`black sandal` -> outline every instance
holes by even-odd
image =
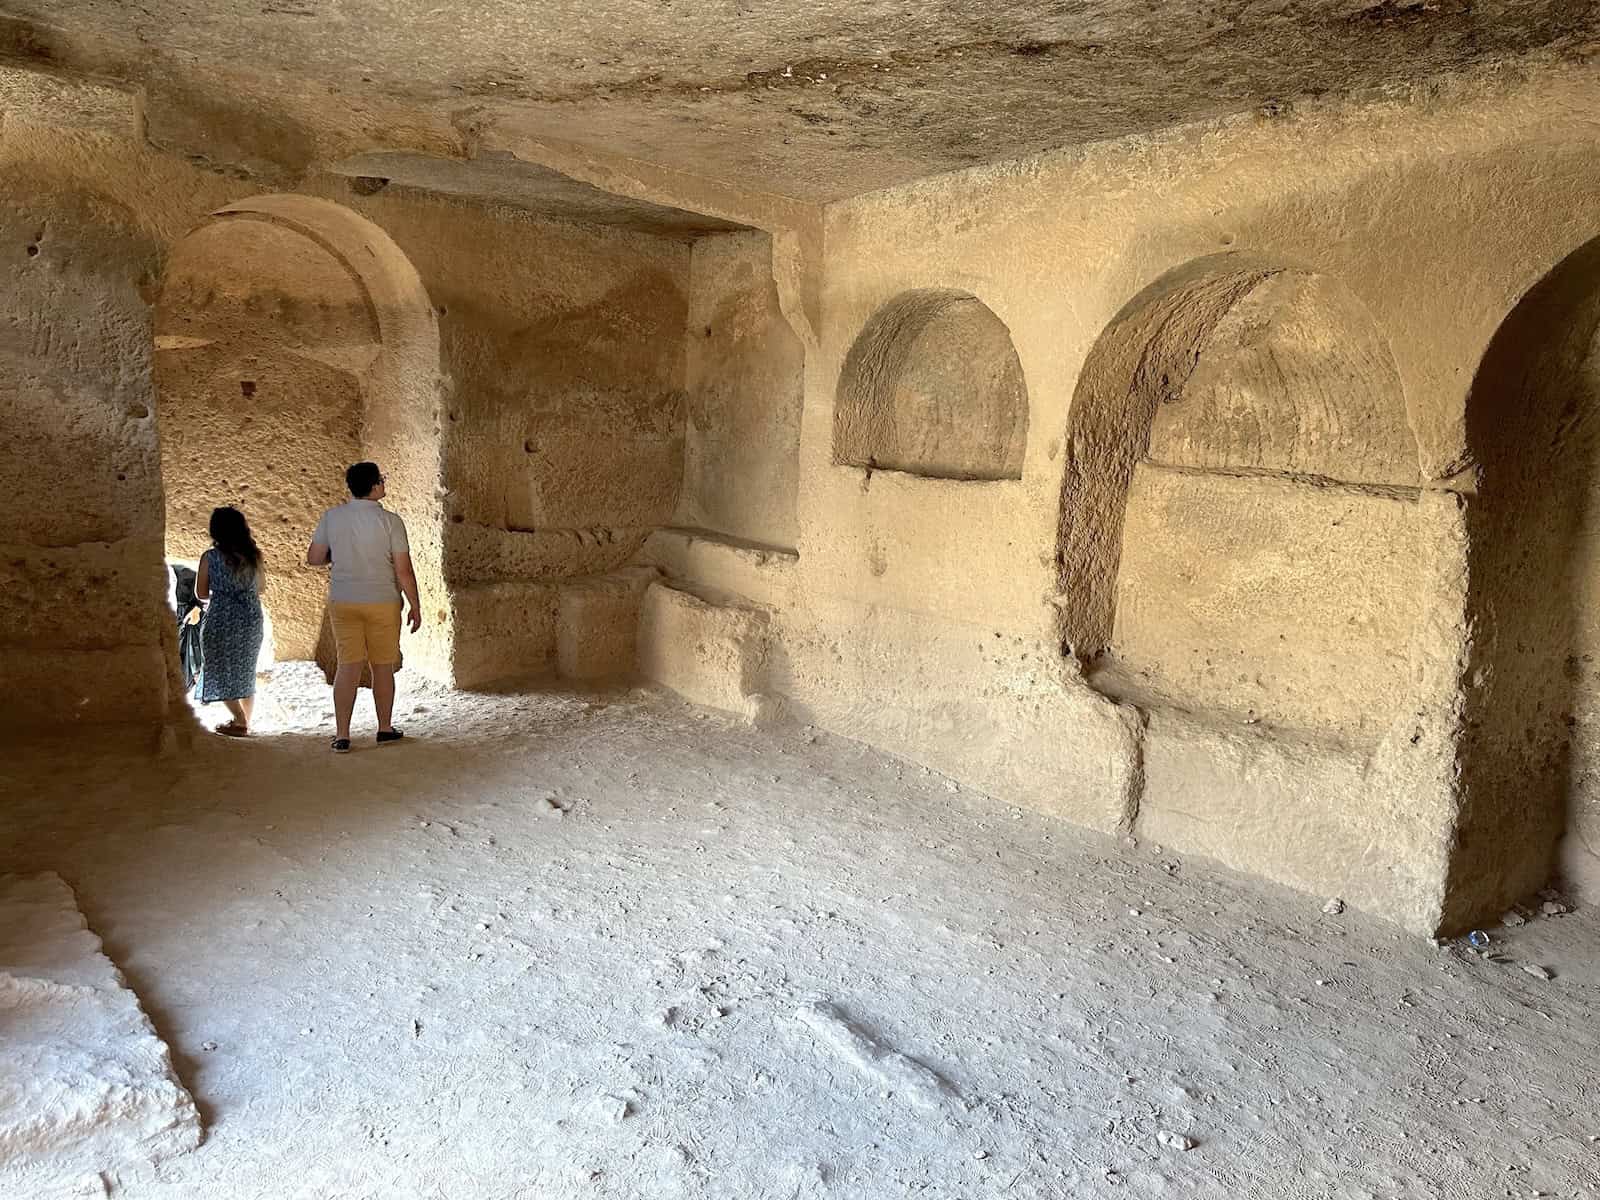
[[[377,744],[382,744],[394,742],[402,739],[404,735],[402,731],[396,729],[387,731],[379,731],[376,736],[376,740]]]
[[[350,752],[351,748],[351,742],[349,738],[336,738],[331,743],[332,752],[341,754]]]

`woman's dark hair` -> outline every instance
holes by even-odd
[[[261,564],[262,556],[254,540],[243,512],[230,506],[214,508],[210,518],[209,531],[213,544],[221,553],[231,573],[242,581],[247,581],[255,576]]]
[[[382,474],[377,464],[369,461],[354,463],[347,469],[346,476],[347,486],[353,497],[365,499],[382,480]]]

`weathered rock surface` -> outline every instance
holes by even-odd
[[[193,1148],[201,1140],[201,1122],[193,1100],[175,1074],[168,1050],[79,912],[71,889],[54,874],[0,877],[0,1022],[4,1027],[4,1054],[0,1056],[0,1192],[21,1196],[59,1180],[151,1164]]]

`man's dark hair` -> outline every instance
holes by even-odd
[[[346,475],[347,487],[354,498],[366,498],[382,480],[382,474],[377,464],[368,460],[354,464],[347,468]]]

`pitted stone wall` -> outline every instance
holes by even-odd
[[[132,100],[104,89],[91,89],[98,120],[51,129],[31,123],[15,108],[0,114],[0,368],[0,488],[7,498],[0,516],[0,711],[8,728],[54,727],[92,722],[154,722],[166,716],[176,673],[164,554],[158,411],[151,383],[151,300],[165,242],[226,191],[185,166],[161,160],[125,138],[134,122],[114,120],[116,106]]]

